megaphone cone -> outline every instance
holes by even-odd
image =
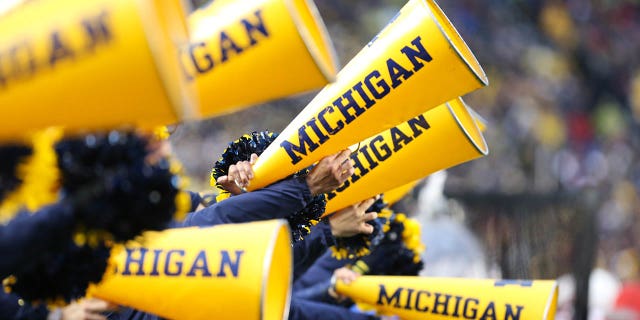
[[[467,107],[468,110],[472,117],[473,117],[478,128],[481,132],[485,132],[487,128],[488,124],[488,120],[483,117],[472,108],[471,107]]]
[[[530,320],[551,319],[555,317],[558,289],[556,281],[546,280],[491,280],[448,278],[438,278],[394,276],[362,276],[348,285],[338,281],[336,285],[336,292],[349,297],[356,302],[365,304],[376,309],[379,313],[396,315],[403,319],[507,319]]]
[[[339,73],[336,82],[325,87],[287,127],[261,156],[254,167],[255,176],[249,188],[256,189],[269,184],[310,165],[327,155],[334,153],[368,137],[391,127],[449,100],[486,85],[488,81],[480,65],[448,19],[433,0],[410,0],[391,23],[384,29]]]
[[[180,1],[70,0],[43,0],[24,4],[5,14],[0,21],[0,103],[3,107],[0,115],[4,121],[0,133],[0,140],[12,140],[29,131],[50,126],[64,126],[67,132],[113,128],[124,125],[150,126],[175,122],[195,115],[195,87],[187,83],[181,68],[177,45],[185,45],[188,41],[185,13]]]
[[[390,206],[394,204],[403,198],[419,183],[422,178],[415,180],[406,184],[400,186],[388,191],[384,192],[383,196],[383,200]]]
[[[210,5],[193,13],[189,18],[191,34],[191,44],[183,55],[183,64],[189,77],[195,79],[201,104],[201,113],[206,116],[220,115],[254,104],[319,88],[334,80],[337,72],[336,55],[325,27],[312,1],[308,0],[279,0],[233,1],[217,0]]]
[[[234,319],[286,319],[289,311],[292,260],[290,244],[290,233],[286,220],[273,220],[262,222],[216,226],[209,228],[189,228],[145,233],[140,242],[113,248],[110,269],[101,283],[90,288],[89,295],[171,319]]]
[[[486,143],[474,120],[468,112],[466,105],[460,97],[426,112],[421,115],[365,140],[360,143],[360,148],[357,153],[352,153],[351,158],[354,163],[355,173],[340,187],[328,194],[325,213],[329,214],[365,199],[423,177],[440,170],[486,155],[489,151]]]

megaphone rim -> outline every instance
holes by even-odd
[[[328,82],[335,82],[339,67],[336,51],[325,24],[315,4],[312,0],[284,0],[285,6],[289,12],[297,31],[304,43],[306,48],[314,61],[316,66]],[[308,28],[308,25],[303,23],[304,19],[296,9],[296,1],[301,3],[309,16],[312,23],[311,26],[319,35],[319,39],[315,40]],[[326,48],[326,52],[322,52],[321,48]]]
[[[456,123],[465,136],[478,152],[485,156],[489,153],[489,149],[485,139],[482,133],[479,129],[474,119],[468,111],[468,106],[460,96],[458,98],[446,103],[447,107],[454,119]],[[461,108],[456,108],[453,104],[457,102],[460,104]],[[468,119],[461,118],[461,116],[465,116],[466,115]],[[479,139],[473,139],[475,135]],[[458,113],[460,112],[464,113],[461,115]],[[474,132],[470,132],[470,130],[474,130]],[[468,123],[466,126],[464,122]]]
[[[417,0],[425,5],[428,12],[442,34],[458,56],[465,64],[468,69],[473,73],[477,80],[481,82],[486,87],[489,83],[488,77],[477,59],[460,34],[440,7],[434,0]],[[451,32],[455,39],[452,38],[445,28]],[[456,45],[459,43],[460,46]],[[442,25],[443,22],[445,26]]]
[[[155,63],[154,68],[162,85],[165,89],[163,93],[171,105],[174,115],[178,120],[193,119],[197,116],[198,103],[195,89],[189,91],[186,79],[180,77],[183,73],[180,65],[179,48],[189,43],[189,29],[185,4],[182,0],[172,1],[136,1],[136,5],[142,13],[158,11],[158,16],[154,21],[150,21],[154,15],[141,14],[141,20],[147,40],[147,46]],[[175,34],[177,29],[183,32],[182,43],[176,43]],[[166,53],[164,46],[168,44],[174,49],[172,53]],[[169,20],[168,14],[176,15],[179,19]],[[171,75],[180,75],[175,78]],[[176,25],[170,25],[171,21]],[[178,12],[173,11],[178,8]]]
[[[557,309],[557,303],[558,289],[559,289],[557,281],[554,281],[549,298],[545,306],[544,313],[544,320],[551,319],[553,319],[553,315],[555,315],[555,312],[551,316],[550,312],[556,310],[551,310],[552,306],[556,306]]]
[[[275,250],[278,238],[283,231],[289,238],[287,244],[291,241],[290,237],[291,231],[288,222],[282,219],[279,219],[274,222],[278,225],[274,230],[272,237],[265,253],[265,258],[263,262],[263,266],[262,283],[260,295],[260,319],[265,319],[267,304],[268,306],[267,295],[267,287],[269,284],[273,254]],[[287,293],[285,299],[285,303],[283,311],[283,320],[288,319],[292,292],[292,270],[289,270],[288,275],[289,275],[287,288]],[[293,258],[291,250],[289,250],[289,257],[291,262],[293,262]]]
[[[466,106],[469,112],[476,121],[477,125],[479,122],[478,129],[482,132],[484,132],[489,123],[489,121],[472,108],[470,106]]]

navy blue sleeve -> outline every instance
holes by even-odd
[[[334,271],[337,269],[353,263],[356,259],[346,259],[338,260],[333,257],[330,251],[328,251],[315,261],[311,267],[294,281],[293,288],[294,293],[303,290],[332,277]]]
[[[311,193],[304,178],[290,178],[278,182],[264,188],[250,192],[237,195],[198,211],[190,213],[185,220],[177,225],[182,227],[195,226],[212,226],[221,224],[238,223],[284,218],[298,211],[303,209],[312,198]]]
[[[190,197],[191,203],[190,212],[196,211],[196,210],[199,206],[202,203],[203,199],[199,193],[191,191],[185,191],[188,192]]]
[[[353,312],[346,308],[323,303],[310,301],[293,297],[292,297],[289,315],[289,320],[323,320],[327,319],[340,320],[371,320],[376,319],[376,317],[361,313]]]
[[[312,266],[316,260],[326,252],[327,248],[334,244],[334,239],[331,233],[330,226],[324,223],[320,223],[311,228],[311,232],[301,241],[296,242],[293,247],[294,268],[293,279],[294,282]]]
[[[157,316],[152,314],[143,312],[138,310],[127,307],[121,307],[118,312],[113,312],[106,314],[107,319],[112,320],[163,320],[163,318]]]
[[[29,304],[20,305],[18,296],[0,291],[0,319],[11,320],[46,320],[49,313],[47,307],[43,304],[37,306],[33,306]]]
[[[72,208],[65,202],[61,202],[56,204],[43,208],[32,214],[25,212],[21,213],[16,216],[6,225],[0,227],[0,278],[4,278],[13,273],[34,258],[47,251],[52,250],[61,245],[66,244],[75,223]]]

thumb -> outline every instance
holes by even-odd
[[[226,176],[223,176],[219,177],[216,181],[217,183],[222,185],[229,182],[229,177],[225,175]]]
[[[252,155],[251,153],[250,164],[253,165],[257,162],[258,158],[258,155],[254,153]]]

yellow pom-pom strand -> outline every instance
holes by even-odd
[[[404,230],[402,234],[402,238],[405,245],[408,249],[414,251],[414,262],[417,263],[420,259],[421,253],[425,250],[425,246],[421,240],[421,224],[416,220],[411,218],[407,218],[403,214],[399,214],[395,217],[397,221],[402,221],[404,226]],[[401,220],[397,219],[402,215]]]
[[[37,210],[41,207],[52,203],[56,201],[59,182],[59,171],[57,167],[57,157],[54,148],[55,143],[61,138],[63,133],[60,128],[50,128],[33,133],[31,140],[33,152],[23,163],[18,164],[17,171],[18,177],[22,180],[22,184],[4,200],[0,206],[0,223],[8,222],[18,211],[24,208],[32,212]]]
[[[216,196],[216,203],[219,202],[223,201],[227,199],[231,196],[230,192],[218,187],[217,189],[218,193]]]
[[[170,133],[167,127],[165,126],[158,126],[153,129],[153,137],[159,141],[166,140],[170,137]]]

